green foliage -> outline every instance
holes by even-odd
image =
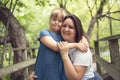
[[[105,56],[102,58],[106,60],[106,61],[110,61],[110,56]]]
[[[36,43],[38,46],[37,37],[39,36],[40,30],[44,29],[48,29],[49,27],[49,17],[52,10],[53,9],[57,7],[59,7],[60,0],[19,0],[17,3],[14,14],[20,23],[21,23],[25,30],[26,34],[26,36],[30,44],[30,46],[36,46]],[[99,8],[99,7],[101,0],[68,0],[64,0],[62,3],[65,1],[67,2],[66,7],[68,11],[76,15],[81,19],[85,33],[86,31],[87,33],[88,27],[90,25],[90,21],[92,18],[96,13]],[[99,25],[98,27],[96,23],[94,29],[92,33],[91,43],[90,43],[93,47],[94,45],[93,41],[94,39],[95,41],[97,32],[99,32],[99,38],[102,38],[110,35],[110,27],[108,17],[104,17],[99,20],[98,19]],[[106,14],[107,16],[109,15],[105,13],[107,13],[109,8],[110,8],[110,12],[114,12],[115,11],[120,10],[120,6],[119,5],[118,0],[108,0],[106,5],[104,6],[103,11],[103,15]],[[112,22],[113,36],[114,34],[118,34],[120,33],[119,26],[120,25],[119,21],[112,20]],[[111,13],[110,16],[116,18],[114,19],[119,19],[120,16],[119,13]],[[5,3],[9,0],[3,0],[4,4]],[[15,0],[13,0],[13,3],[15,3]],[[86,1],[88,1],[88,5],[87,3]],[[90,15],[90,11],[91,9],[91,13]],[[92,16],[91,15],[92,13]]]
[[[6,31],[5,27],[1,21],[0,22],[0,36],[4,36],[5,34],[5,29]]]
[[[27,0],[20,0],[22,1],[18,3],[21,4],[16,6],[16,12],[15,10],[14,14],[17,18],[20,23],[21,23],[25,30],[27,39],[29,41],[30,45],[30,46],[35,47],[33,46],[38,46],[37,37],[39,36],[40,30],[44,28],[44,29],[48,29],[49,27],[49,17],[52,10],[52,9],[56,7],[58,5],[52,5],[56,3],[47,2],[49,1],[47,0],[39,0],[33,1],[35,0],[29,0],[29,4]],[[36,4],[37,2],[37,6]],[[38,4],[39,2],[39,6]],[[34,44],[35,43],[37,44]]]
[[[15,14],[17,18],[23,26],[25,29],[27,38],[30,43],[33,47],[34,42],[37,43],[36,41],[41,29],[48,29],[49,27],[49,16],[53,8],[58,7],[58,3],[56,3],[61,1],[55,0],[38,0],[32,1],[34,0],[29,0],[29,4],[27,0],[22,0],[18,2],[18,7],[17,5]],[[88,0],[88,6],[86,0],[75,0],[77,1],[72,0],[68,0],[66,6],[67,10],[72,13],[76,15],[81,19],[85,32],[87,32],[89,24],[90,24],[91,17],[90,14],[89,9],[88,7],[89,6],[92,11],[92,12],[93,17],[96,13],[99,7],[100,3],[101,0],[97,0],[95,3],[95,0],[91,0],[91,1]],[[95,26],[92,35],[91,43],[89,43],[93,46],[94,46],[93,41],[94,40],[96,39],[96,34],[99,30],[99,38],[105,37],[110,35],[110,32],[109,21],[107,17],[105,17],[100,20],[99,21],[99,27],[98,29],[96,24]],[[111,11],[114,11],[118,9],[118,3],[115,2],[111,4],[107,3],[104,8],[103,13],[103,14],[107,12],[108,10],[108,4],[110,5],[111,9]],[[113,28],[113,32],[114,34],[118,34],[119,32],[119,30],[116,31],[116,28],[117,30],[119,26],[119,22],[117,21],[112,21]],[[119,17],[119,14],[111,14],[112,17]],[[71,7],[68,6],[70,5]],[[96,2],[96,6],[95,4]]]
[[[8,75],[4,77],[3,76],[2,80],[11,80],[10,77],[10,75]]]
[[[22,7],[27,7],[23,2],[19,1],[17,2],[17,6]]]
[[[36,5],[43,6],[44,6],[49,3],[49,0],[34,0],[36,1]]]
[[[3,3],[1,4],[5,4],[4,5],[8,3],[10,1],[7,0],[4,0],[0,1],[1,2]]]

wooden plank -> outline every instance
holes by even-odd
[[[35,62],[35,58],[33,59],[28,60],[18,63],[17,63],[13,65],[0,69],[0,77],[3,77],[4,76],[12,73],[22,69],[34,64]]]
[[[116,67],[120,72],[120,56],[118,57],[117,57],[116,61],[118,62],[116,66]]]
[[[95,60],[96,60],[98,64],[100,64],[103,68],[110,76],[116,80],[119,80],[120,78],[120,71],[116,69],[116,67],[112,64],[111,64],[98,56],[99,55],[94,54]]]
[[[2,51],[10,51],[23,50],[27,50],[38,49],[38,47],[30,47],[32,48],[28,47],[26,48],[12,48],[2,49]]]
[[[95,40],[95,42],[98,41],[105,41],[115,39],[120,39],[120,34],[116,34],[118,35],[114,35],[107,37],[101,39]]]
[[[118,57],[120,56],[119,53],[119,48],[118,39],[112,39],[114,40],[109,40],[109,48],[110,52],[111,62],[113,64],[118,65],[117,58]]]

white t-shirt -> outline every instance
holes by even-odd
[[[88,51],[85,53],[84,53],[79,50],[74,48],[75,49],[71,49],[69,52],[69,55],[71,60],[73,64],[74,65],[87,66],[88,66],[86,71],[82,79],[82,80],[86,80],[90,78],[94,77],[94,71],[92,61],[93,60],[92,58],[92,54],[89,48]]]

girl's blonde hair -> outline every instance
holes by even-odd
[[[62,19],[67,15],[68,15],[67,11],[65,9],[61,8],[56,8],[52,10],[51,14],[50,19],[54,17],[55,18],[57,18],[59,15]]]

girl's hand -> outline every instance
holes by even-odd
[[[87,50],[89,46],[89,44],[86,38],[83,36],[81,41],[79,43],[78,49],[82,51],[83,52],[87,52]]]
[[[34,71],[28,78],[27,80],[34,80],[34,78],[38,78],[36,77],[38,76],[34,75]]]
[[[79,50],[83,52],[87,52],[88,46],[87,47],[84,43],[80,42],[79,42],[78,46],[77,46]]]
[[[67,56],[68,56],[69,47],[68,42],[64,41],[62,42],[57,43],[60,51],[61,57],[64,58]]]

